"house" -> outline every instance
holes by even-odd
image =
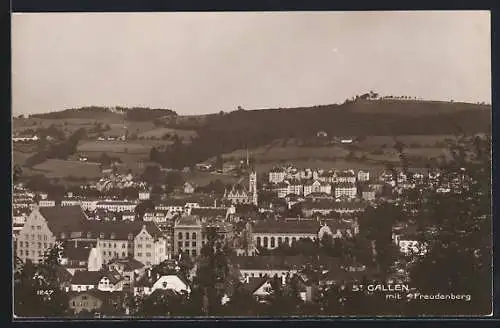
[[[276,192],[278,198],[285,198],[289,193],[289,182],[285,180],[285,181],[278,183],[272,186],[274,192]]]
[[[403,226],[399,227],[397,226],[393,228],[392,238],[394,243],[399,247],[400,251],[406,255],[416,254],[419,255],[425,255],[427,251],[427,247],[426,243],[422,241],[415,226]]]
[[[88,247],[75,247],[71,244],[64,246],[62,257],[61,255],[61,260],[60,264],[66,268],[66,270],[72,274],[78,270],[88,270],[88,264],[92,248],[87,246]]]
[[[150,198],[151,193],[149,189],[143,189],[139,191],[138,196],[139,200],[149,200]]]
[[[100,209],[110,211],[117,212],[130,211],[134,211],[137,205],[135,202],[119,201],[104,201],[100,202],[97,202],[96,207],[96,209]]]
[[[286,177],[286,171],[282,168],[274,167],[269,173],[269,182],[273,184],[276,184],[280,183],[284,181]]]
[[[326,182],[321,182],[318,180],[314,181],[311,181],[307,182],[304,186],[303,192],[304,196],[306,196],[312,193],[320,193],[331,194],[332,190],[331,184],[330,184]]]
[[[178,293],[182,293],[185,292],[189,294],[192,291],[187,281],[178,275],[167,275],[152,277],[150,272],[141,279],[141,280],[137,282],[133,289],[134,291],[134,296],[150,295],[154,292],[158,290],[172,290]]]
[[[355,184],[356,183],[344,182],[340,182],[335,184],[334,185],[334,194],[336,199],[343,199],[341,198],[349,199],[353,199],[357,197],[357,188]]]
[[[97,288],[99,282],[104,275],[104,271],[75,271],[75,272],[71,281],[71,285],[70,290],[78,292],[85,291]]]
[[[372,201],[376,199],[376,190],[372,188],[369,186],[363,186],[361,189],[361,193],[362,199],[368,201]]]
[[[80,206],[73,206],[61,207],[58,206],[54,207],[39,207],[34,209],[28,217],[18,236],[17,255],[23,262],[29,259],[35,264],[43,260],[43,255],[62,237],[69,236],[72,230],[77,230],[83,222],[87,222],[87,218]]]
[[[353,170],[348,170],[346,171],[337,173],[336,176],[336,182],[339,183],[347,183],[354,184],[356,181],[356,177]]]
[[[202,245],[202,227],[201,220],[194,216],[185,216],[180,218],[175,222],[174,227],[174,254],[178,254],[181,252],[187,252],[192,256],[196,256],[200,254]]]
[[[126,289],[131,288],[137,280],[143,276],[145,272],[145,268],[144,264],[132,258],[126,259],[116,259],[108,263],[107,267],[109,271],[117,271],[123,278],[123,288]]]
[[[191,183],[187,182],[185,182],[184,185],[184,193],[186,194],[190,194],[194,193],[195,189],[195,185]]]
[[[336,204],[333,200],[327,199],[307,199],[302,206],[302,211],[305,217],[311,217],[318,214],[324,215],[328,215],[332,213],[335,209]]]
[[[297,179],[293,179],[293,180],[288,181],[288,187],[287,194],[294,194],[299,195],[299,196],[304,194],[304,186],[301,181]]]
[[[113,271],[107,271],[103,274],[98,282],[97,287],[98,290],[107,292],[111,292],[122,291],[124,286],[124,279],[122,275],[118,272],[115,270],[111,270]]]
[[[318,137],[323,138],[328,136],[328,134],[324,131],[318,131],[316,135]]]
[[[367,204],[365,202],[357,201],[336,201],[334,207],[334,211],[340,214],[353,214],[363,212],[366,208]]]
[[[370,180],[370,175],[368,171],[359,170],[357,176],[357,180],[360,182],[366,182]]]
[[[40,200],[38,204],[39,207],[52,207],[56,206],[56,204],[54,200],[50,200],[44,199],[46,200]]]
[[[121,316],[125,314],[124,307],[124,294],[121,292],[104,292],[96,289],[80,292],[69,292],[69,307],[76,314],[83,313],[81,312],[97,313],[105,315],[117,316]]]
[[[169,258],[169,254],[167,254],[167,241],[159,229],[156,224],[144,224],[140,232],[134,237],[134,258],[147,266],[156,265]]]

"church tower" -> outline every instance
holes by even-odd
[[[249,175],[249,193],[252,198],[252,202],[254,205],[258,205],[258,201],[257,194],[258,196],[257,185],[257,174],[255,171],[251,171]]]

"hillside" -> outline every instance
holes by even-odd
[[[177,113],[169,109],[155,109],[140,107],[127,108],[123,107],[116,107],[112,108],[93,106],[88,107],[76,108],[47,113],[30,115],[30,118],[49,119],[93,119],[97,120],[102,119],[122,119],[124,118],[131,121],[152,121],[158,118],[172,116],[177,116]]]
[[[491,132],[491,106],[448,102],[382,99],[384,100],[359,100],[338,105],[328,105],[302,108],[248,110],[239,110],[224,114],[213,115],[206,119],[204,124],[196,128],[199,137],[190,144],[172,148],[163,153],[155,154],[155,159],[167,166],[191,165],[222,153],[229,153],[237,149],[252,148],[266,145],[279,138],[297,138],[306,139],[315,136],[318,131],[324,131],[330,136],[341,136],[362,137],[378,135],[383,136],[418,135],[445,135],[487,133]],[[182,123],[170,125],[176,128],[185,128]]]

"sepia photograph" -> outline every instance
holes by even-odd
[[[18,13],[11,14],[12,84],[12,317],[16,320],[59,319],[98,320],[106,319],[131,320],[210,318],[451,317],[491,317],[493,310],[492,165],[491,40],[490,11],[282,11],[268,12]]]

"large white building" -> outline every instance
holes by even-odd
[[[282,168],[273,168],[269,173],[269,182],[275,184],[280,183],[284,181],[286,177],[286,171]]]
[[[332,193],[332,189],[331,184],[323,182],[323,183],[317,180],[315,182],[311,181],[307,182],[304,186],[304,196],[306,196],[312,193],[321,193],[330,194]]]
[[[357,188],[355,184],[353,183],[342,182],[334,185],[334,190],[335,198],[338,199],[353,199],[357,197]]]
[[[142,230],[135,236],[134,243],[134,259],[142,263],[146,266],[157,265],[170,257],[167,251],[167,240],[161,233],[157,226],[153,224],[143,225]]]

